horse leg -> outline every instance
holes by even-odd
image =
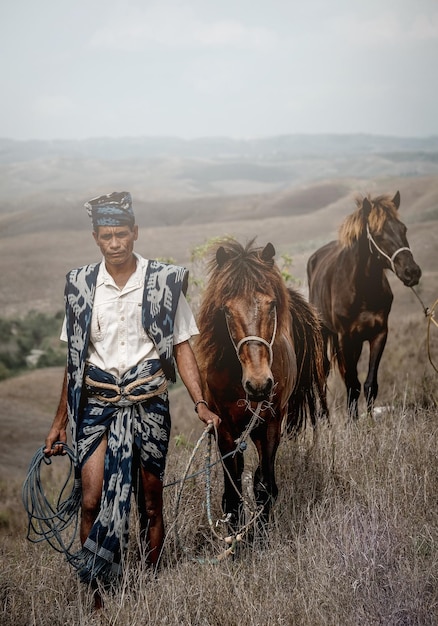
[[[222,507],[223,511],[229,518],[228,522],[233,529],[238,529],[243,513],[242,490],[242,475],[244,467],[244,459],[242,453],[239,452],[224,459],[224,490],[222,498]],[[219,448],[223,456],[229,452],[235,449],[235,443],[231,440],[219,438]]]
[[[376,399],[378,392],[378,382],[377,378],[380,361],[386,344],[387,336],[387,329],[386,328],[370,341],[370,348],[369,367],[367,377],[364,386],[364,390],[366,398],[368,415],[372,413],[375,399]]]
[[[347,406],[349,418],[354,420],[358,419],[358,402],[361,391],[361,385],[357,373],[357,366],[362,349],[362,341],[357,337],[343,336],[340,343],[342,353],[343,369],[343,376],[347,392]]]
[[[276,454],[280,440],[280,424],[273,420],[268,422],[263,436],[256,434],[252,437],[258,452],[259,460],[259,464],[255,473],[253,482],[254,494],[257,505],[263,507],[263,512],[260,519],[264,526],[268,521],[271,508],[277,497],[278,493],[278,489],[275,478],[275,460]]]

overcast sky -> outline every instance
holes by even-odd
[[[4,0],[0,9],[0,59],[2,95],[0,99],[0,136],[18,139],[39,139],[173,135],[185,138],[208,136],[252,137],[293,133],[346,133],[357,132],[405,136],[438,135],[438,0],[72,0]]]

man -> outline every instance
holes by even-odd
[[[103,261],[72,270],[67,276],[65,291],[66,312],[61,338],[68,343],[67,364],[60,402],[51,428],[46,439],[44,452],[47,456],[62,454],[68,421],[71,427],[77,474],[82,489],[80,537],[82,547],[72,563],[78,571],[81,580],[95,584],[97,579],[107,583],[113,581],[120,571],[128,536],[131,493],[134,487],[138,498],[141,532],[147,543],[147,559],[154,567],[158,564],[164,537],[163,512],[163,479],[170,429],[167,383],[175,380],[175,361],[181,378],[194,402],[199,418],[206,424],[219,425],[220,419],[210,411],[202,396],[200,374],[189,340],[198,330],[184,295],[187,284],[187,269],[147,260],[133,251],[138,235],[130,194],[126,192],[114,192],[91,200],[85,205],[93,225],[93,236],[103,256]]]

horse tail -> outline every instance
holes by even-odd
[[[288,413],[286,425],[287,434],[291,435],[297,433],[304,428],[309,417],[314,428],[319,418],[328,417],[328,409],[326,395],[326,383],[324,369],[324,345],[319,318],[315,308],[309,303],[296,291],[289,289],[292,334],[297,364],[297,378],[295,386],[288,403]]]

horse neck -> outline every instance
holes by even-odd
[[[382,262],[370,249],[369,243],[365,233],[364,233],[351,249],[354,260],[353,264],[354,270],[351,274],[351,278],[356,284],[358,283],[370,281],[375,282],[382,279],[384,271],[384,266]]]

